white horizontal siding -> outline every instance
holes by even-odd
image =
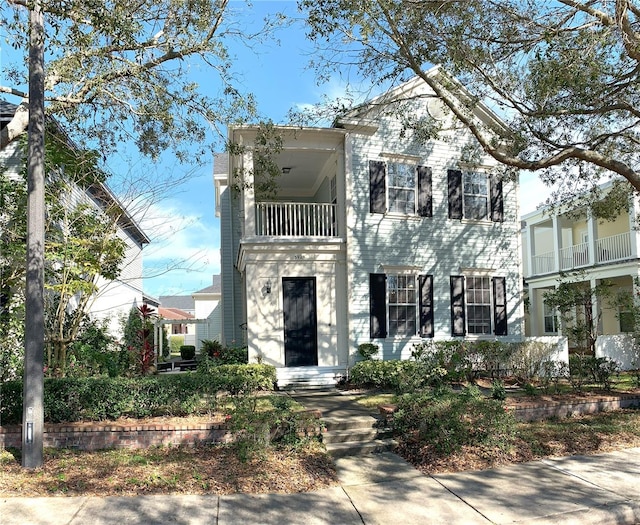
[[[462,268],[492,269],[491,274],[507,277],[509,336],[521,338],[521,300],[519,226],[517,207],[517,183],[504,181],[503,186],[504,223],[476,223],[448,219],[447,168],[459,168],[461,148],[470,138],[469,134],[461,131],[457,132],[452,142],[431,141],[424,147],[408,139],[400,140],[400,124],[386,117],[373,137],[353,136],[352,159],[348,189],[350,196],[347,245],[349,266],[349,308],[351,344],[354,348],[360,343],[369,341],[369,273],[384,273],[383,266],[407,266],[420,268],[415,272],[434,275],[434,293],[435,337],[450,338],[450,301],[449,276],[460,274]],[[369,213],[369,160],[386,160],[384,153],[404,155],[419,158],[414,163],[432,168],[432,187],[433,217],[427,218],[373,214]],[[420,342],[418,337],[411,341],[375,340],[381,345],[385,358],[409,358],[413,342]],[[491,166],[495,162],[487,158],[486,165]]]

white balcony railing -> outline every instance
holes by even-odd
[[[603,264],[632,258],[631,232],[624,233],[598,239],[595,243],[595,264]],[[590,247],[589,243],[582,243],[560,249],[560,271],[588,266],[590,262],[589,253]],[[555,259],[555,251],[532,255],[532,275],[542,275],[558,271]]]
[[[256,205],[256,233],[260,236],[337,236],[336,211],[334,204],[322,203],[261,202]]]
[[[631,236],[630,232],[620,234],[596,240],[596,261],[599,263],[611,262],[630,258],[632,254],[631,249]]]
[[[589,264],[589,247],[587,242],[560,249],[560,270],[566,270],[586,266]]]
[[[556,271],[555,258],[555,252],[551,251],[538,255],[533,256],[533,275],[539,275],[548,273],[552,273]]]

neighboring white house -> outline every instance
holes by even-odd
[[[97,212],[116,206],[120,211],[117,227],[117,235],[126,242],[126,250],[119,277],[111,282],[100,278],[96,284],[98,289],[90,308],[90,315],[95,319],[107,319],[110,332],[116,336],[121,334],[121,319],[126,317],[132,307],[140,306],[144,303],[143,290],[143,248],[150,240],[108,187],[101,183],[95,183],[85,188],[76,187],[73,192],[72,199],[74,203],[89,203],[94,206]],[[0,167],[17,174],[24,160],[17,139],[0,151]],[[7,125],[18,106],[4,101],[0,101],[0,125]]]
[[[557,313],[545,304],[544,293],[553,289],[558,285],[562,272],[566,274],[577,272],[578,280],[593,289],[604,281],[612,283],[616,290],[638,294],[636,280],[640,275],[640,231],[637,226],[640,209],[638,196],[630,198],[628,208],[613,220],[598,220],[587,210],[579,214],[574,210],[565,212],[544,208],[522,216],[522,236],[524,275],[528,292],[529,304],[526,328],[527,335],[537,336],[561,334],[562,330]],[[598,338],[595,351],[598,356],[607,355],[619,361],[625,369],[633,367],[634,354],[632,341],[627,332],[633,331],[633,320],[631,316],[608,301],[594,299],[592,306],[593,318],[598,320]],[[600,186],[605,193],[611,189],[612,182]],[[576,312],[577,317],[583,312]]]
[[[221,220],[221,249],[224,340],[248,341],[250,362],[260,361],[276,365],[280,384],[309,377],[329,382],[342,375],[353,363],[359,343],[374,342],[380,346],[380,359],[409,358],[414,344],[422,341],[461,338],[518,341],[524,337],[518,182],[498,177],[494,161],[484,154],[465,162],[467,151],[478,151],[477,142],[465,128],[455,123],[422,81],[415,79],[336,121],[332,128],[280,127],[284,148],[274,156],[279,169],[277,197],[265,199],[254,190],[253,148],[257,127],[230,127],[229,141],[246,149],[239,154],[215,157],[216,210]],[[404,128],[392,105],[412,104],[410,118],[441,123],[444,130],[439,140],[424,140]],[[479,126],[502,127],[498,118],[485,106],[473,111]],[[436,67],[428,74],[439,75]]]
[[[221,275],[213,275],[212,281],[212,285],[197,291],[192,294],[195,310],[195,317],[199,319],[206,319],[207,322],[196,325],[196,332],[197,348],[199,349],[202,340],[214,340],[222,342],[222,335],[221,292]],[[228,344],[234,344],[232,340]]]
[[[179,337],[184,340],[183,344],[194,345],[199,352],[203,340],[213,340],[222,341],[221,313],[221,275],[213,275],[211,285],[195,292],[190,295],[166,296],[160,296],[161,307],[160,312],[162,318],[171,322],[171,333],[170,337]],[[184,312],[185,316],[179,317],[171,314],[170,310],[178,310]],[[178,320],[188,318],[191,322],[183,324],[176,323]],[[229,344],[233,344],[230,340]]]

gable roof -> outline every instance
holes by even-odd
[[[159,301],[163,308],[173,308],[189,312],[195,311],[195,303],[193,297],[189,295],[176,295],[174,296],[160,296]]]
[[[183,320],[194,319],[195,317],[193,314],[177,308],[170,308],[158,307],[158,313],[163,319],[172,320]]]
[[[433,105],[429,105],[429,111],[443,106],[435,92],[421,76],[415,76],[409,80],[349,110],[335,119],[334,127],[360,128],[368,122],[373,125],[367,118],[374,112],[376,108],[384,107],[394,102],[407,101],[417,98],[428,98],[434,101]],[[438,81],[450,95],[462,105],[466,102],[474,101],[473,114],[476,119],[492,129],[502,132],[508,132],[509,128],[496,113],[481,101],[475,100],[475,96],[457,79],[446,72],[439,64],[424,72],[424,75]]]
[[[212,283],[213,284],[209,286],[195,292],[193,295],[200,294],[221,294],[221,275],[213,275]]]

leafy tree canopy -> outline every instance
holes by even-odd
[[[244,95],[237,89],[227,45],[234,40],[250,45],[260,42],[279,21],[278,17],[257,29],[241,28],[228,0],[142,0],[135,2],[124,0],[41,0],[46,26],[46,91],[47,111],[71,133],[73,139],[84,147],[88,144],[106,155],[124,141],[134,141],[140,152],[154,159],[165,149],[172,149],[184,160],[186,148],[205,141],[208,131],[222,123],[243,121],[255,112],[254,99],[249,95]],[[28,93],[19,87],[27,84],[28,13],[26,0],[10,0],[0,5],[0,19],[7,43],[13,47],[18,60],[13,63],[4,62],[7,85],[0,85],[0,93],[21,97],[21,104],[11,123],[0,131],[0,150],[26,130],[28,115]],[[206,96],[194,81],[197,74],[211,92],[211,86],[220,86],[218,93]],[[190,148],[190,161],[198,158]]]
[[[539,171],[542,181],[576,191],[589,187],[605,174],[618,174],[627,179],[636,190],[640,190],[639,152],[640,130],[640,3],[632,0],[326,0],[298,0],[299,8],[307,14],[308,36],[318,47],[314,66],[322,80],[337,72],[355,71],[375,86],[387,87],[416,75],[422,78],[455,116],[472,131],[486,152],[505,165],[518,169]],[[511,130],[487,129],[474,120],[470,111],[480,101],[485,102],[503,118]],[[424,72],[433,64],[443,65],[443,73],[429,75]]]

